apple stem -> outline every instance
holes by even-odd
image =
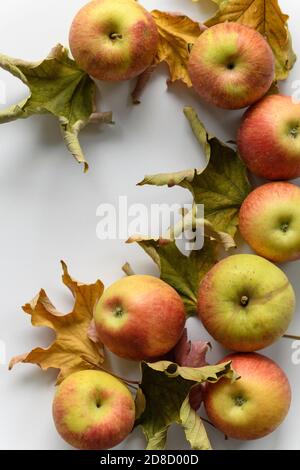
[[[295,127],[291,129],[290,132],[291,137],[295,139],[297,138],[299,133],[299,128],[297,127]]]
[[[240,301],[242,306],[247,306],[249,302],[249,300],[248,296],[245,295],[241,297],[241,301]]]
[[[122,35],[118,33],[111,33],[109,37],[113,40],[120,39],[122,39]]]

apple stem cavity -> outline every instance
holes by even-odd
[[[248,305],[249,301],[249,297],[245,295],[243,297],[242,295],[240,302],[243,307],[246,307]]]
[[[297,126],[293,127],[290,130],[290,136],[295,139],[298,137],[299,133],[299,127]]]
[[[115,308],[114,312],[114,316],[117,317],[122,317],[124,313],[124,311],[122,307],[120,306],[119,306]]]
[[[233,62],[229,62],[227,65],[227,69],[229,70],[233,70],[235,68],[235,64]]]
[[[239,407],[243,406],[244,402],[245,404],[247,400],[243,397],[241,396],[237,396],[233,398],[234,400],[235,405]]]
[[[287,232],[289,228],[289,224],[288,223],[284,223],[282,224],[281,224],[280,228],[282,232],[287,233]]]

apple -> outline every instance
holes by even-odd
[[[284,420],[289,410],[291,402],[291,389],[288,379],[282,369],[271,359],[256,353],[237,353],[225,357],[220,363],[231,361],[234,369],[242,377],[232,384],[229,379],[223,378],[215,384],[211,383],[207,384],[204,394],[204,403],[208,417],[212,423],[228,437],[243,440],[259,439],[273,432]]]
[[[200,284],[198,299],[198,314],[204,325],[213,338],[227,348],[235,351],[250,352],[258,350],[270,345],[282,336],[288,328],[295,309],[295,293],[286,275],[275,265],[261,257],[249,254],[240,254],[225,258],[218,263],[209,271]]]
[[[188,64],[188,70],[194,88],[203,99],[219,107],[229,109],[239,109],[254,103],[265,95],[269,89],[275,77],[275,62],[272,50],[262,35],[249,27],[237,23],[228,22],[218,24],[207,29],[198,38],[192,48]]]
[[[264,98],[252,107],[246,112],[238,133],[238,147],[239,153],[249,169],[256,175],[271,180],[287,180],[296,178],[300,176],[300,103],[295,102],[291,97],[282,95],[271,95]]]
[[[293,184],[286,182],[272,182],[259,187],[252,192],[245,200],[241,208],[239,218],[239,226],[241,234],[245,240],[256,253],[274,262],[285,262],[300,259],[300,188]]]
[[[146,275],[134,275],[120,279],[105,290],[96,307],[94,314],[95,325],[99,338],[107,348],[120,357],[139,361],[155,359],[166,354],[176,345],[183,333],[185,322],[185,309],[180,296],[174,289],[163,281],[155,277]]]
[[[116,81],[127,80],[137,76],[152,64],[158,45],[158,33],[156,25],[150,13],[134,0],[93,0],[80,10],[73,21],[69,35],[70,48],[77,64],[90,75],[96,79],[108,81]]]
[[[53,403],[53,416],[55,425],[58,432],[65,441],[75,448],[86,450],[102,450],[112,448],[124,440],[133,429],[135,418],[135,409],[133,397],[125,385],[119,380],[105,372],[93,370],[84,370],[70,375],[60,384],[56,392]]]

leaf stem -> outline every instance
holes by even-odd
[[[122,268],[123,272],[128,276],[136,275],[135,274],[135,273],[132,268],[130,264],[128,262],[124,264]]]
[[[91,365],[96,369],[107,373],[120,380],[126,383],[130,386],[136,385],[139,386],[140,384],[140,382],[127,379],[124,378],[118,375],[117,375],[101,366],[98,364],[96,364],[89,360],[89,358],[82,356],[81,358],[87,363]],[[132,387],[136,389],[138,387]]]
[[[200,416],[200,419],[211,426],[219,431],[219,430],[212,422],[207,419]],[[226,441],[227,439],[228,441],[228,436],[224,435]]]
[[[290,335],[286,334],[288,335],[283,335],[283,338],[295,340],[300,340],[300,336],[292,335]]]

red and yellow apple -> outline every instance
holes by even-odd
[[[266,97],[253,106],[246,112],[238,133],[238,149],[240,155],[251,172],[258,176],[271,180],[288,180],[296,178],[300,176],[300,103],[295,103],[291,97],[282,95],[271,95]]]
[[[81,9],[76,16],[72,24],[69,37],[70,47],[75,60],[81,68],[93,77],[100,80],[113,81],[127,80],[137,76],[152,64],[158,45],[158,33],[156,25],[151,15],[138,3],[134,0],[93,0]]]
[[[120,279],[105,290],[96,307],[94,314],[95,325],[99,338],[107,348],[120,357],[135,360],[151,360],[164,355],[176,345],[182,335],[185,323],[185,309],[180,296],[171,286],[156,277],[144,275],[134,275]]]
[[[272,51],[265,38],[253,29],[237,23],[228,22],[218,24],[207,29],[198,38],[192,48],[188,64],[188,70],[193,86],[200,96],[206,101],[222,108],[231,109],[239,109],[250,105],[262,98],[268,91],[274,79],[275,69],[275,63]]]
[[[272,182],[259,187],[249,194],[242,205],[239,216],[239,227],[242,236],[245,240],[256,253],[274,262],[285,262],[300,259],[300,188],[293,184],[286,182]]]
[[[247,254],[241,254],[228,257],[220,261],[209,271],[200,284],[198,299],[198,314],[204,325],[213,338],[227,348],[235,351],[250,352],[264,348],[272,344],[285,333],[291,321],[295,308],[295,293],[289,281],[284,272],[270,262],[259,256]]]
[[[112,448],[124,440],[133,429],[135,418],[135,409],[133,397],[125,385],[119,380],[104,371],[86,370],[70,374],[59,386],[56,392],[53,403],[53,418],[58,432],[65,441],[75,448],[86,450],[102,450]]]
[[[243,440],[259,439],[273,432],[284,420],[289,410],[291,401],[291,391],[288,379],[284,372],[275,362],[264,356],[253,353],[237,353],[225,357],[220,363],[232,360],[232,366],[241,378],[233,383],[224,378],[214,384],[208,382],[204,394],[204,403],[208,417],[212,423],[228,437]]]

